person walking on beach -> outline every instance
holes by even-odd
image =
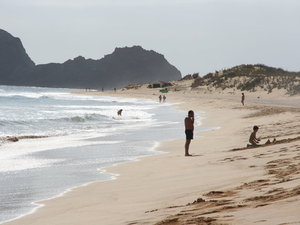
[[[163,102],[167,101],[166,100],[166,96],[164,94],[163,96]]]
[[[242,95],[241,102],[244,107],[245,96],[243,92]]]
[[[185,128],[186,140],[185,145],[185,156],[192,156],[189,153],[189,147],[190,143],[193,138],[194,124],[194,113],[191,109],[189,112],[188,110],[188,116],[184,118],[186,119],[184,120]]]
[[[159,95],[159,100],[160,104],[162,100],[162,96],[160,95]]]

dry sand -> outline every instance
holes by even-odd
[[[61,197],[43,202],[45,206],[38,209],[35,213],[6,224],[39,225],[89,225],[158,224],[162,225],[203,224],[300,224],[300,120],[299,97],[285,97],[279,92],[275,92],[269,95],[262,93],[246,93],[246,105],[242,106],[240,102],[240,93],[228,92],[207,93],[200,90],[194,91],[188,90],[189,81],[183,83],[180,91],[167,93],[167,101],[180,102],[179,107],[187,111],[191,109],[206,118],[201,122],[203,127],[221,127],[218,129],[197,133],[190,147],[191,157],[184,157],[184,139],[163,143],[158,147],[159,151],[168,152],[165,154],[147,157],[135,162],[116,166],[106,170],[120,175],[116,180],[94,183],[84,187],[77,188]],[[158,90],[143,88],[106,93],[90,92],[84,94],[101,94],[128,97],[138,97],[158,100]],[[261,128],[258,132],[263,142],[269,139],[277,138],[278,143],[257,148],[245,149],[253,125],[257,125]]]

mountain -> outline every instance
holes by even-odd
[[[22,78],[19,74],[27,74],[33,70],[35,66],[34,62],[30,58],[27,54],[19,38],[14,37],[6,31],[0,29],[0,84],[18,84]]]
[[[287,93],[291,95],[300,93],[300,72],[290,72],[279,68],[275,68],[260,64],[254,65],[241,65],[233,67],[232,68],[220,71],[216,71],[215,73],[210,73],[202,77],[199,77],[195,79],[192,85],[192,88],[196,88],[202,86],[206,86],[210,87],[223,89],[230,88],[234,88],[238,90],[245,91],[255,91],[260,89],[268,92],[269,94],[274,88],[281,89],[285,89]]]
[[[146,83],[158,80],[162,80],[167,81],[181,78],[181,74],[175,67],[168,63],[164,56],[153,51],[148,51],[139,46],[134,46],[132,47],[118,48],[112,53],[99,60],[87,59],[81,56],[65,62],[61,64],[53,63],[42,65],[37,65],[34,71],[30,76],[31,83],[35,86],[61,87],[80,88],[88,87],[89,88],[117,88],[125,86],[129,84],[138,83]]]
[[[105,88],[119,88],[130,84],[143,83],[147,83],[159,80],[167,81],[181,79],[181,72],[173,66],[160,54],[154,51],[148,51],[139,46],[116,48],[112,54],[105,55],[103,58],[97,60],[91,59],[87,59],[81,56],[75,58],[62,63],[54,63],[35,65],[28,56],[25,51],[20,40],[14,37],[5,31],[0,30],[0,84],[51,87],[80,88],[94,88],[98,89]]]

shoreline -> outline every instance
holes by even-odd
[[[35,213],[38,209],[47,205],[44,202],[50,201],[54,199],[62,197],[66,194],[75,190],[79,188],[82,188],[95,183],[109,182],[115,180],[120,176],[121,176],[121,173],[116,173],[108,172],[108,170],[112,169],[119,166],[123,164],[128,164],[132,163],[137,162],[144,159],[145,158],[157,155],[164,154],[168,154],[168,152],[160,151],[156,150],[159,148],[160,142],[154,142],[152,147],[150,147],[148,151],[153,153],[148,155],[144,155],[138,156],[123,162],[119,162],[111,165],[110,166],[100,167],[96,169],[102,174],[105,174],[110,176],[110,178],[108,179],[95,181],[91,181],[80,185],[68,188],[58,194],[48,198],[38,200],[30,203],[30,204],[34,206],[32,210],[28,212],[11,219],[4,221],[0,222],[0,224],[5,224],[7,223],[16,221],[22,218]]]
[[[45,202],[50,201],[54,199],[62,197],[66,194],[78,188],[85,187],[94,183],[100,183],[105,182],[112,181],[116,179],[120,176],[120,173],[114,173],[107,171],[111,168],[113,168],[123,164],[128,164],[140,161],[147,157],[163,154],[167,154],[167,152],[162,151],[158,151],[158,147],[161,142],[153,141],[153,146],[150,146],[147,151],[148,153],[144,155],[136,156],[130,156],[126,161],[122,162],[117,162],[111,165],[97,168],[97,171],[102,174],[105,174],[111,178],[108,179],[92,181],[75,186],[68,188],[61,192],[52,196],[29,203],[35,208],[12,219],[9,219],[5,221],[0,222],[0,224],[5,224],[11,222],[17,221],[23,218],[32,214],[36,213],[36,211],[45,206]],[[50,139],[57,138],[61,139],[67,137],[67,139],[74,139],[73,141],[80,143],[84,140],[88,140],[91,138],[93,139],[98,136],[94,134],[89,138],[85,137],[84,139],[82,136],[80,140],[76,140],[73,138],[81,134],[75,134],[71,135],[51,136],[43,136],[45,137],[39,136],[38,137],[32,136],[20,136],[20,139],[25,139],[27,143],[35,141],[31,139],[37,138],[41,139],[39,142],[45,143],[41,146],[46,146],[47,140]],[[75,143],[68,145],[64,146],[68,148],[73,147],[77,144]],[[16,143],[11,144],[22,146],[23,142],[19,142],[15,141]],[[56,147],[54,146],[48,146],[43,150],[48,150]],[[89,145],[94,143],[92,140],[91,143],[87,143],[84,145]],[[169,139],[170,140],[177,139],[177,137]],[[5,148],[9,148],[9,146],[5,146]],[[98,143],[97,140],[95,143]]]
[[[259,158],[252,159],[249,155],[258,154],[262,149],[248,150],[245,156],[238,156],[233,153],[228,153],[228,150],[244,145],[244,135],[248,136],[250,119],[244,118],[256,110],[250,108],[245,110],[234,103],[221,101],[224,108],[220,107],[209,99],[202,100],[200,104],[209,103],[204,106],[207,117],[202,122],[202,126],[216,127],[220,121],[221,129],[206,131],[204,137],[198,138],[191,143],[191,153],[198,153],[193,157],[183,157],[183,139],[164,142],[159,146],[158,150],[169,149],[169,154],[151,156],[128,165],[120,165],[106,170],[113,173],[122,170],[120,178],[102,185],[97,182],[75,190],[60,198],[53,199],[45,202],[46,206],[33,214],[20,220],[24,224],[98,224],[99,220],[105,224],[153,224],[161,220],[161,224],[171,224],[183,218],[177,218],[165,219],[181,212],[183,208],[190,209],[188,203],[192,203],[200,196],[213,191],[210,190],[220,190],[233,189],[240,184],[247,183],[266,176],[265,172],[262,168],[261,162],[255,162]],[[253,122],[261,123],[263,128],[271,129],[267,126],[279,115],[282,120],[287,118],[280,112],[264,112],[270,117],[266,119],[262,116],[252,117]],[[179,107],[190,108],[192,102],[193,107],[202,107],[196,100],[186,103],[182,103]],[[225,221],[226,217],[216,219],[230,224],[233,221]],[[286,112],[297,115],[298,112]],[[235,221],[239,218],[237,214],[235,220],[229,219]],[[18,224],[14,222],[4,224]],[[262,134],[267,137],[267,132]],[[245,161],[250,162],[245,166]],[[146,183],[141,184],[139,180]],[[239,210],[235,209],[238,215]],[[252,163],[256,167],[251,167]],[[245,224],[244,222],[238,224]]]

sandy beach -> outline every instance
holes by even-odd
[[[186,111],[192,109],[203,118],[201,126],[214,129],[197,133],[190,147],[191,157],[184,157],[184,126],[182,136],[173,141],[161,143],[156,150],[167,153],[143,158],[135,162],[120,165],[106,169],[111,173],[120,174],[115,180],[93,183],[86,186],[77,188],[60,197],[42,202],[43,206],[34,213],[5,224],[6,225],[104,225],[155,224],[159,225],[206,224],[300,224],[300,96],[286,96],[280,91],[275,91],[270,94],[259,92],[245,92],[246,98],[244,107],[240,102],[241,92],[219,91],[212,93],[207,93],[200,90],[189,90],[189,80],[177,91],[171,91],[166,94],[168,102],[180,103],[174,106]],[[125,97],[153,99],[158,102],[159,90],[142,88],[111,92],[85,92],[81,94],[106,95]],[[276,143],[256,148],[245,148],[254,125],[259,126],[258,136],[262,139],[261,143],[276,138]],[[184,118],[177,118],[183,124]]]

